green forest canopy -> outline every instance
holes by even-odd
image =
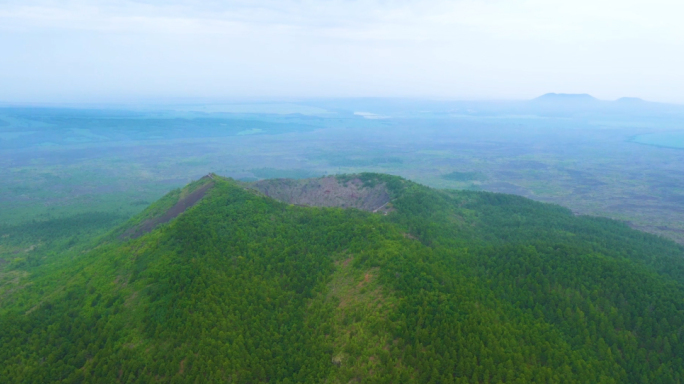
[[[569,210],[515,196],[482,192],[434,190],[391,175],[365,174],[357,176],[370,186],[384,182],[392,197],[390,214],[375,214],[353,209],[302,207],[279,202],[253,191],[245,184],[213,176],[176,191],[86,249],[70,249],[40,260],[17,256],[3,271],[0,311],[0,382],[131,383],[161,382],[384,383],[681,383],[684,379],[684,264],[681,246],[608,219],[574,216]],[[213,183],[204,198],[180,216],[135,239],[121,237],[129,228],[149,220],[204,183]],[[104,222],[115,218],[83,217],[77,223]]]

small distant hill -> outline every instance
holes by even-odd
[[[615,101],[619,103],[632,104],[637,104],[646,103],[646,101],[640,98],[634,97],[623,97],[618,99]]]
[[[555,93],[548,93],[534,99],[532,101],[541,102],[566,103],[570,102],[574,103],[581,102],[583,103],[600,101],[589,94],[577,94]]]
[[[661,117],[665,114],[672,115],[684,115],[684,106],[681,105],[647,101],[636,97],[623,97],[616,100],[600,100],[588,94],[548,93],[524,103],[525,113],[536,114],[546,116],[578,116],[599,115],[653,117]]]

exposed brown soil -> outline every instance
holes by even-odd
[[[149,219],[138,225],[128,230],[121,235],[121,239],[128,238],[133,239],[141,236],[151,231],[159,225],[168,222],[184,212],[193,206],[203,198],[206,193],[214,184],[213,181],[205,184],[183,197],[179,199],[179,201],[162,215],[154,218]]]
[[[417,238],[409,233],[403,233],[403,236],[406,238],[414,240],[418,240]]]
[[[358,287],[362,287],[363,286],[367,283],[371,281],[371,280],[374,276],[370,273],[365,273],[363,281],[359,282]]]
[[[184,372],[186,358],[184,358],[180,363],[179,372],[178,372],[181,376]]]
[[[382,211],[382,213],[387,213],[387,207],[389,206],[390,196],[384,184],[378,184],[372,187],[364,186],[363,182],[357,178],[342,183],[335,176],[313,179],[302,180],[282,179],[263,180],[253,183],[252,187],[270,197],[287,203],[306,206],[331,207],[354,208],[372,212]]]

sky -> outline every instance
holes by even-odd
[[[146,100],[202,99],[243,100],[349,97],[390,97],[471,100],[517,100],[533,98],[547,92],[586,93],[607,100],[628,96],[663,102],[684,103],[684,3],[680,0],[476,0],[366,0],[268,0],[202,1],[188,0],[94,1],[0,0],[0,102],[118,102]]]

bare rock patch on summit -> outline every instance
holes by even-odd
[[[136,226],[129,229],[121,235],[120,239],[136,238],[150,232],[160,225],[168,222],[180,215],[200,201],[211,187],[213,187],[214,183],[213,181],[209,181],[186,195],[181,197],[174,205],[163,214],[149,219]],[[214,179],[211,174],[202,178],[203,179]]]
[[[320,178],[300,180],[284,179],[274,179],[258,181],[252,184],[253,188],[274,199],[292,204],[307,206],[353,208],[374,212],[381,210],[390,202],[390,196],[384,183],[379,183],[373,186],[365,185],[363,181],[358,178],[354,178],[347,180],[342,180],[334,176]]]

